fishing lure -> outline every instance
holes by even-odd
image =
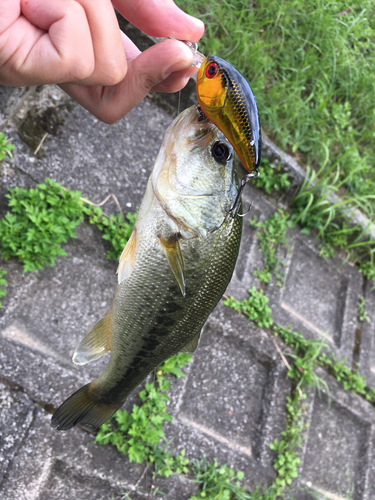
[[[261,153],[261,132],[258,111],[255,97],[246,79],[229,62],[209,54],[201,64],[198,72],[196,90],[199,104],[204,114],[220,129],[230,142],[238,155],[244,166],[250,172],[257,171],[260,163]]]

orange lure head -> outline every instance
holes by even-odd
[[[197,95],[199,104],[203,112],[223,133],[232,145],[246,169],[251,172],[259,168],[261,153],[261,133],[257,105],[254,95],[247,81],[231,64],[218,57],[209,55],[201,64],[197,77]]]

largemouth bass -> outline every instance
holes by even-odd
[[[236,68],[226,61],[210,54],[202,61],[197,77],[197,85],[196,85],[198,101],[204,114],[224,133],[234,148],[245,168],[250,172],[258,169],[261,157],[261,132],[258,111],[255,97],[247,81]]]
[[[134,230],[120,258],[118,270],[118,283],[111,308],[101,321],[95,325],[79,345],[73,357],[74,363],[82,365],[111,350],[111,357],[105,370],[97,379],[81,388],[64,402],[53,415],[51,425],[58,430],[66,430],[78,424],[91,431],[103,424],[119,409],[132,391],[163,361],[180,351],[195,351],[201,330],[207,318],[222,296],[232,275],[238,253],[242,228],[242,219],[229,213],[239,189],[231,145],[214,124],[200,114],[194,105],[179,115],[167,129],[141,204]]]

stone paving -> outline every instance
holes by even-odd
[[[23,274],[21,263],[12,259],[0,264],[7,272],[8,285],[0,315],[0,498],[4,500],[91,499],[117,499],[140,478],[144,466],[132,463],[112,447],[92,444],[93,436],[79,428],[59,433],[49,426],[50,412],[75,390],[101,373],[108,358],[83,367],[73,366],[71,354],[83,336],[108,310],[116,283],[116,262],[105,259],[107,247],[98,230],[85,222],[77,228],[77,237],[64,245],[69,257],[59,258],[54,266],[34,273]],[[286,368],[267,333],[234,311],[220,303],[205,325],[199,348],[185,370],[186,377],[172,382],[169,408],[174,420],[166,426],[166,435],[175,450],[185,449],[189,458],[208,457],[244,470],[248,485],[269,484],[276,478],[272,465],[275,454],[268,448],[285,427],[285,399],[292,389]],[[172,118],[165,110],[174,108],[172,104],[147,99],[116,125],[102,124],[53,85],[42,88],[12,89],[0,87],[0,130],[5,131],[15,145],[14,159],[0,162],[0,217],[6,212],[5,189],[16,185],[30,187],[50,177],[96,202],[114,192],[124,210],[134,211],[138,208],[164,132]],[[308,338],[324,337],[340,359],[346,357],[350,366],[356,362],[371,386],[375,384],[375,294],[368,285],[364,287],[361,273],[338,257],[327,261],[320,258],[315,240],[295,229],[289,232],[291,251],[279,253],[285,264],[285,285],[282,289],[271,283],[266,289],[275,321],[284,326],[291,324]],[[309,419],[302,451],[302,464],[291,494],[297,500],[314,499],[309,490],[331,500],[369,500],[375,498],[375,416],[373,407],[357,395],[345,391],[335,379],[321,370],[319,374],[328,385],[330,392],[311,390],[308,396]],[[246,218],[238,263],[227,293],[241,299],[247,296],[247,289],[257,283],[252,272],[261,265],[261,256],[249,217],[267,218],[287,202],[250,188],[245,193],[244,205],[254,201],[252,212]],[[157,486],[167,495],[158,497],[173,500],[186,500],[198,490],[196,484],[181,476],[175,475],[168,479],[158,479]],[[371,323],[359,324],[357,318],[358,299],[364,294]],[[145,477],[132,500],[147,498],[149,490]],[[136,393],[125,404],[128,409],[138,400]],[[38,154],[33,153],[46,132],[47,136]],[[265,153],[271,155],[272,143],[266,140]],[[184,98],[187,106],[191,100],[190,89]]]

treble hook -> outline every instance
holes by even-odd
[[[256,168],[255,171],[248,174],[242,178],[240,187],[235,201],[232,208],[228,212],[233,214],[232,215],[233,219],[235,216],[242,217],[246,216],[248,214],[252,207],[252,202],[250,205],[248,211],[244,214],[238,214],[239,207],[241,198],[242,192],[246,184],[252,180],[252,179],[257,178],[260,176],[259,172]]]

